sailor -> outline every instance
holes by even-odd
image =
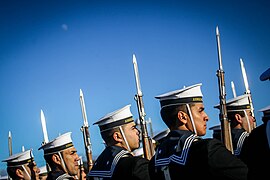
[[[259,111],[263,113],[262,119],[263,123],[259,126],[256,127],[250,134],[248,140],[248,146],[247,165],[249,169],[248,175],[248,179],[252,180],[259,179],[265,179],[269,178],[269,166],[266,164],[269,164],[270,160],[270,105],[260,110]]]
[[[78,161],[80,160],[76,149],[73,144],[71,137],[71,132],[68,132],[64,134],[59,136],[53,140],[43,145],[38,149],[44,149],[44,158],[50,167],[51,171],[48,174],[47,180],[53,180],[58,179],[56,180],[71,179],[77,179],[78,170],[79,168]]]
[[[221,141],[213,138],[204,139],[202,138],[206,133],[208,119],[208,116],[204,110],[203,96],[201,90],[201,83],[194,85],[160,95],[155,97],[160,101],[161,108],[160,113],[163,120],[170,130],[169,134],[167,136],[157,149],[155,154],[149,163],[149,171],[151,179],[155,180],[164,179],[168,180],[181,179],[232,179],[243,180],[247,178],[247,166],[227,149]]]
[[[231,132],[232,141],[234,154],[235,155],[243,161],[246,162],[246,150],[245,144],[247,141],[247,136],[248,138],[250,132],[254,129],[255,119],[252,115],[251,107],[249,101],[249,96],[248,94],[244,94],[231,99],[226,102],[227,115],[229,120],[230,120]],[[220,105],[217,105],[214,107],[219,109]],[[242,150],[243,147],[243,152]]]
[[[34,157],[32,151],[32,149],[12,155],[6,159],[1,162],[7,162],[7,170],[9,177],[13,179],[14,180],[27,180],[34,179],[38,180],[39,178],[39,173],[40,169],[37,166],[35,160],[34,162]]]
[[[130,110],[131,105],[127,105],[122,108],[110,113],[109,113],[97,121],[94,125],[98,125],[100,130],[101,135],[106,144],[106,148],[98,157],[95,162],[93,167],[88,174],[89,179],[126,179],[130,180],[134,179],[149,180],[148,165],[148,160],[140,156],[133,156],[131,152],[138,148],[139,148],[139,132],[133,119],[133,116]]]

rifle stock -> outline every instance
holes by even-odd
[[[92,169],[93,165],[92,151],[91,147],[90,136],[89,132],[88,127],[84,126],[83,125],[81,129],[83,133],[84,142],[85,150],[87,161],[87,167],[88,172]]]
[[[145,114],[143,101],[142,97],[143,95],[140,87],[140,83],[139,79],[137,63],[135,55],[133,55],[133,60],[135,76],[137,90],[137,94],[136,94],[134,99],[136,100],[139,117],[141,128],[143,149],[144,153],[144,157],[149,160],[153,157],[154,153],[154,147],[151,139],[148,134],[145,118]]]
[[[230,122],[227,116],[226,102],[226,98],[225,83],[224,74],[225,72],[223,71],[221,54],[220,43],[220,36],[219,31],[217,26],[216,29],[217,47],[218,52],[219,68],[216,74],[218,78],[219,92],[220,108],[220,112],[219,117],[221,124],[221,137],[223,142],[227,149],[233,153],[233,149],[232,142],[231,133]]]

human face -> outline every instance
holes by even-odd
[[[78,155],[77,152],[76,148],[74,146],[72,147],[67,149],[62,152],[63,156],[63,159],[65,163],[67,169],[67,173],[72,176],[74,176],[78,174],[79,164],[78,166],[78,161],[80,160]]]
[[[34,161],[27,164],[28,165],[23,165],[25,169],[24,168],[24,172],[23,174],[24,178],[23,179],[27,180],[34,179],[38,180],[39,178],[39,174],[40,170],[37,166],[35,162]],[[26,171],[28,172],[25,172]]]
[[[206,134],[207,126],[206,124],[209,119],[208,116],[204,110],[204,106],[203,103],[196,103],[190,107],[191,109],[192,115],[197,132],[197,135],[200,136],[204,136]]]
[[[242,128],[243,128],[248,132],[250,133],[254,128],[255,122],[254,124],[255,120],[255,119],[252,115],[252,114],[251,110],[245,110],[247,117],[246,116],[241,118],[243,119],[242,122]],[[250,129],[249,127],[250,124]]]
[[[129,145],[131,151],[135,150],[135,149],[139,148],[139,134],[140,134],[137,128],[136,129],[136,124],[134,122],[130,122],[132,123],[129,123],[123,126],[123,130],[127,141]]]

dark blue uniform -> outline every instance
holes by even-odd
[[[247,178],[247,166],[240,160],[229,151],[226,148],[219,140],[215,139],[203,139],[195,135],[189,131],[177,130],[170,132],[166,138],[158,148],[157,148],[155,156],[150,160],[149,167],[149,171],[151,179],[156,180],[165,179],[165,174],[169,175],[171,180],[182,179],[195,179],[195,178],[211,180],[216,179],[220,180],[231,179],[243,180]]]
[[[110,179],[116,179],[137,180],[149,180],[148,163],[150,162],[146,159],[141,157],[136,157],[131,154],[126,150],[120,147],[116,146],[109,146],[102,152],[95,162],[94,165],[88,175],[92,180],[94,176],[95,177],[99,177],[105,179],[103,180]]]
[[[248,175],[248,179],[269,179],[269,170],[270,154],[270,150],[267,138],[266,131],[266,123],[265,123],[261,125],[252,130],[249,136],[248,141],[248,148],[247,165],[249,169]]]

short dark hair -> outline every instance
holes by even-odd
[[[23,171],[23,168],[20,166],[16,167],[7,167],[7,172],[10,177],[14,180],[19,179],[19,178],[16,173],[16,170],[19,169]]]
[[[120,131],[118,126],[117,128],[109,129],[101,132],[102,139],[104,140],[107,145],[114,145],[115,143],[115,139],[114,141],[113,136],[114,132],[118,132]]]
[[[237,124],[238,126],[238,121],[236,121],[235,116],[237,114],[238,114],[242,117],[245,117],[245,115],[244,111],[230,111],[232,112],[227,112],[228,119],[231,121],[230,125],[231,123],[231,128],[234,128]]]
[[[189,115],[187,108],[187,104],[183,104],[179,105],[175,105],[171,106],[163,107],[160,111],[161,116],[164,122],[170,129],[176,126],[178,119],[178,112],[181,111],[182,111]],[[188,105],[193,106],[196,104],[192,103]]]

